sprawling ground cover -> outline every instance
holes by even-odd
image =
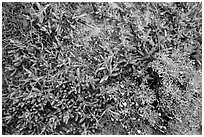
[[[2,124],[3,134],[146,134],[180,134],[201,134],[202,124],[202,91],[201,87],[202,61],[202,3],[196,3],[86,3],[2,3],[2,94]]]

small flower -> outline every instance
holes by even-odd
[[[122,103],[125,108],[127,105],[127,103],[125,102],[123,103]]]
[[[121,88],[124,88],[124,85],[120,85]]]
[[[132,120],[136,120],[136,118],[132,118]]]
[[[136,102],[135,101],[135,106],[138,107],[140,105]]]

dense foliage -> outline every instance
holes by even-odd
[[[2,3],[2,89],[2,124],[3,134],[144,134],[201,134],[202,124],[202,91],[201,87],[202,63],[202,3],[97,3]]]

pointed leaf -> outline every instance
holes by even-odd
[[[141,55],[144,56],[144,53],[139,50],[136,51]]]
[[[79,122],[80,123],[82,123],[85,119],[85,117],[82,117]]]
[[[107,75],[105,75],[100,81],[99,83],[102,83],[107,80],[109,76]]]
[[[79,120],[78,119],[78,114],[76,112],[75,121]]]
[[[118,75],[118,73],[113,73],[109,76],[113,76],[113,77]]]
[[[44,27],[41,27],[40,31],[41,30],[45,32],[48,30]]]
[[[95,76],[97,73],[98,72],[102,70],[105,70],[106,68],[104,66],[99,68],[95,71]]]
[[[42,11],[42,7],[39,2],[36,2],[36,5],[40,11]]]
[[[78,78],[80,78],[80,70],[81,69],[77,68],[77,72],[76,73]]]

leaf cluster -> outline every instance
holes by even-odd
[[[2,68],[3,72],[2,99],[2,122],[3,134],[109,134],[196,134],[201,125],[202,99],[201,81],[202,51],[202,3],[182,3],[142,3],[131,2],[113,3],[100,2],[94,3],[75,3],[65,2],[55,3],[51,2],[15,3],[4,3],[2,5]]]

